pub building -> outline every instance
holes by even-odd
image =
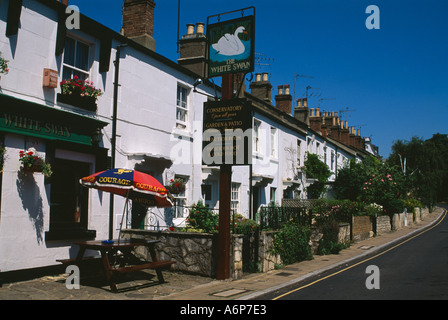
[[[131,205],[130,220],[124,221],[127,227],[162,231],[171,226],[184,226],[189,213],[185,208],[201,200],[211,209],[219,208],[219,167],[203,164],[201,149],[205,104],[215,108],[214,101],[219,100],[220,89],[204,77],[206,39],[203,22],[187,26],[187,34],[179,39],[180,57],[175,63],[156,52],[156,42],[153,36],[155,0],[123,0],[122,31],[118,33],[79,13],[79,28],[68,29],[66,22],[71,13],[67,8],[68,0],[2,0],[0,4],[0,56],[8,62],[8,74],[0,73],[0,158],[2,166],[0,176],[0,279],[17,272],[46,269],[58,266],[57,259],[75,258],[78,249],[74,241],[91,239],[102,240],[117,237],[125,201],[122,197],[116,196],[112,207],[109,193],[80,186],[79,179],[111,167],[140,170],[153,176],[165,186],[173,179],[183,182],[184,188],[174,196],[175,207],[162,210]],[[235,123],[241,121],[251,127],[252,150],[244,150],[244,160],[253,160],[251,165],[235,166],[232,171],[231,198],[231,211],[255,220],[259,207],[293,198],[306,199],[306,187],[312,182],[301,169],[307,152],[318,154],[332,171],[333,181],[338,170],[353,158],[359,160],[365,155],[359,134],[352,133],[347,124],[341,124],[336,113],[320,113],[318,109],[308,108],[306,98],[293,107],[288,85],[280,88],[277,96],[271,97],[271,86],[267,74],[256,74],[247,92],[244,82],[234,84],[240,98],[251,106],[251,119],[241,119],[235,111]],[[26,160],[40,162],[41,166],[23,169]],[[80,87],[88,90],[89,95],[74,94]],[[47,171],[42,164],[50,164],[51,172]]]
[[[2,165],[0,176],[1,191],[0,216],[0,281],[8,275],[62,266],[56,259],[75,258],[78,248],[73,242],[81,240],[103,240],[118,237],[125,199],[115,195],[112,207],[109,193],[81,186],[79,182],[81,178],[112,167],[138,170],[152,175],[165,186],[173,178],[182,179],[185,183],[185,190],[175,196],[174,202],[181,205],[197,202],[201,196],[201,164],[199,159],[192,166],[194,122],[199,122],[204,102],[216,92],[216,88],[206,81],[196,88],[197,74],[155,52],[155,40],[151,37],[155,2],[148,0],[124,0],[123,32],[118,33],[79,13],[79,28],[68,29],[66,21],[74,11],[67,10],[67,1],[47,0],[8,0],[0,2],[0,56],[7,61],[9,72],[0,74],[0,130]],[[183,206],[177,206],[179,212],[174,208],[159,210],[155,213],[163,220],[155,222],[154,228],[166,227],[166,223],[185,223]],[[146,223],[147,211],[136,205],[131,205],[132,213],[129,223],[137,228]],[[181,145],[190,155],[184,163],[174,164],[170,154],[175,145]],[[152,26],[133,33],[137,29],[129,24],[147,22]],[[23,167],[25,161],[37,161],[41,166]],[[51,172],[42,169],[42,163],[51,166]],[[135,19],[137,13],[150,18]]]

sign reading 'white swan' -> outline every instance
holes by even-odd
[[[241,18],[213,24],[207,26],[208,51],[209,55],[208,64],[208,78],[219,76],[232,73],[245,73],[254,71],[254,15]]]

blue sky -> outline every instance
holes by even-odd
[[[181,0],[180,35],[186,34],[186,23],[206,22],[209,16],[252,6],[256,6],[256,53],[266,58],[263,62],[270,65],[256,65],[256,72],[268,72],[273,86],[289,84],[296,99],[304,96],[307,85],[317,89],[309,90],[309,107],[319,107],[326,111],[349,110],[342,115],[342,120],[348,120],[350,126],[360,126],[362,136],[372,138],[373,143],[379,147],[380,154],[387,158],[394,140],[409,140],[414,136],[427,139],[436,133],[447,134],[448,109],[448,1],[444,0],[368,0],[279,0],[275,1],[259,0],[228,0],[224,1],[206,0]],[[176,42],[177,38],[177,12],[178,0],[156,0],[154,34],[157,44],[156,51],[170,59],[176,61],[178,57]],[[70,4],[77,5],[82,13],[118,32],[121,26],[121,14],[122,0],[69,0]],[[370,14],[366,13],[368,5],[376,5],[380,11],[380,30],[368,30],[365,23]],[[296,75],[308,76],[313,78],[301,77]]]

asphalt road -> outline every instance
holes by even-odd
[[[417,234],[411,238],[406,239],[397,244],[361,261],[330,271],[304,283],[299,283],[294,286],[283,289],[262,297],[259,299],[290,300],[356,300],[360,299],[391,300],[443,300],[448,299],[448,219],[445,214],[442,219],[434,226]]]

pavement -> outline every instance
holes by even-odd
[[[82,278],[80,289],[67,289],[66,284],[67,274],[60,274],[42,277],[26,281],[10,282],[4,282],[0,288],[0,300],[216,300],[254,300],[261,297],[265,294],[317,276],[318,275],[344,266],[355,261],[366,259],[378,252],[394,246],[420,233],[436,224],[443,215],[444,211],[443,207],[438,207],[418,224],[412,225],[358,242],[352,243],[350,247],[343,250],[338,254],[319,256],[315,255],[313,260],[299,262],[280,269],[264,273],[258,273],[244,274],[241,280],[227,280],[221,281],[206,277],[169,271],[162,272],[166,282],[162,284],[158,283],[155,272],[151,270],[130,274],[116,283],[120,292],[112,293],[105,279],[101,276]]]

